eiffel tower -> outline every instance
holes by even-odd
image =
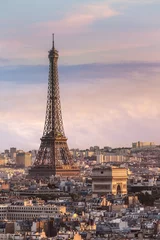
[[[29,175],[33,177],[40,177],[44,176],[48,177],[49,176],[58,174],[68,176],[79,175],[79,168],[74,165],[67,143],[67,139],[64,132],[63,122],[62,117],[59,86],[58,73],[58,59],[59,55],[57,50],[55,49],[54,40],[54,33],[53,35],[52,44],[52,48],[49,52],[48,56],[49,60],[49,68],[48,89],[47,102],[45,122],[44,129],[39,150],[34,163],[32,167],[29,171]]]

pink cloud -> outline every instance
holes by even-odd
[[[76,12],[66,15],[63,19],[55,21],[38,23],[27,27],[27,34],[25,34],[22,29],[22,33],[18,35],[13,34],[14,38],[4,41],[0,40],[0,54],[6,59],[10,59],[15,64],[48,64],[47,55],[47,51],[51,44],[51,33],[55,31],[57,39],[55,44],[60,51],[60,61],[64,64],[75,64],[101,61],[102,62],[129,61],[143,61],[147,59],[151,61],[160,61],[160,56],[157,50],[152,48],[157,44],[159,44],[160,38],[160,33],[156,30],[149,31],[145,30],[141,32],[135,31],[122,32],[108,31],[107,28],[100,31],[90,30],[89,25],[100,19],[105,19],[120,14],[111,8],[105,2],[97,4],[85,5],[80,6],[79,9],[75,9]],[[80,39],[78,36],[79,33]]]
[[[148,31],[149,30],[141,32],[113,32],[111,37],[109,34],[107,37],[107,32],[99,32],[95,39],[95,32],[91,32],[89,37],[93,40],[88,42],[88,36],[79,39],[73,32],[68,35],[70,36],[65,35],[65,41],[61,38],[56,41],[56,45],[60,51],[60,57],[61,63],[75,64],[91,62],[104,62],[127,61],[147,61],[147,59],[150,61],[160,61],[160,56],[158,53],[156,45],[158,46],[160,39],[160,34],[158,30]],[[42,27],[39,33],[39,26],[35,26],[35,33],[33,33],[26,38],[22,37],[17,40],[16,39],[4,41],[0,40],[0,53],[3,58],[12,60],[18,64],[23,62],[27,64],[41,63],[46,64],[48,63],[47,56],[47,51],[51,43],[50,44],[52,28],[50,24],[47,35],[45,27],[40,26]],[[43,36],[41,39],[38,35],[37,37],[38,33]],[[48,39],[48,44],[45,45],[46,39]],[[85,30],[82,26],[82,31]],[[74,38],[76,40],[74,43]],[[8,64],[7,62],[3,64]],[[59,39],[59,33],[58,36]]]
[[[85,27],[90,24],[100,19],[107,18],[120,14],[118,12],[112,9],[105,3],[97,3],[99,4],[84,5],[79,7],[79,9],[75,9],[75,12],[68,15],[65,18],[61,19],[63,20],[38,23],[33,26],[33,28],[39,28],[39,30],[43,29],[50,34],[52,32],[57,32],[60,34],[62,34],[70,32],[76,32],[80,30],[84,30]]]
[[[42,58],[46,58],[46,50],[43,45],[43,42],[45,42],[47,37],[51,37],[51,33],[54,32],[59,34],[73,34],[81,31],[82,32],[86,31],[88,26],[94,22],[100,19],[107,18],[114,16],[119,13],[112,9],[105,3],[100,3],[98,4],[84,5],[80,5],[79,8],[75,9],[74,13],[70,13],[60,20],[47,22],[36,23],[28,27],[26,34],[22,29],[22,33],[17,35],[16,33],[16,29],[11,29],[10,32],[15,32],[15,34],[11,34],[11,36],[14,36],[13,39],[0,40],[0,54],[5,57],[11,59],[22,61],[22,59],[27,62],[27,60],[32,59],[32,62],[41,59],[40,61],[42,62]]]
[[[129,4],[150,4],[159,3],[159,0],[140,0],[142,1],[136,0],[108,0],[108,3],[118,3],[123,4],[121,3],[126,4],[128,5]]]

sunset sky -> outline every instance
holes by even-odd
[[[38,149],[44,126],[48,78],[48,51],[51,47],[52,33],[55,33],[55,44],[59,54],[59,75],[62,110],[65,130],[70,148],[87,148],[93,145],[117,147],[130,146],[133,141],[153,141],[160,145],[160,13],[160,0],[38,0],[6,0],[0,2],[0,151],[13,146],[23,150]]]

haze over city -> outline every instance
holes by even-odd
[[[0,25],[1,29],[0,40],[0,149],[16,146],[23,149],[38,148],[44,125],[47,92],[48,70],[48,58],[47,53],[51,46],[51,34],[55,32],[55,45],[59,52],[59,77],[62,109],[65,131],[70,148],[74,147],[85,148],[93,145],[108,146],[128,146],[135,141],[153,141],[160,144],[159,130],[160,100],[159,94],[160,62],[160,35],[159,0],[139,0],[127,0],[87,1],[60,0],[56,1],[49,0],[27,1],[16,0],[12,2],[6,1],[1,3]]]

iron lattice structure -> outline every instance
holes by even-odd
[[[56,171],[56,166],[61,165],[67,165],[71,164],[71,157],[67,143],[67,139],[64,132],[61,108],[60,95],[58,75],[58,59],[59,55],[57,50],[55,49],[54,42],[54,34],[53,37],[52,48],[49,52],[48,59],[49,57],[49,70],[48,89],[47,102],[45,122],[43,134],[41,141],[40,147],[35,161],[34,166],[44,166],[49,168],[53,170],[54,175]]]

